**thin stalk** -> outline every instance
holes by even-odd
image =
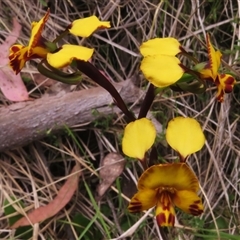
[[[60,40],[66,36],[69,32],[68,28],[65,30],[53,40],[54,45],[55,44]]]
[[[123,113],[127,117],[129,121],[134,121],[135,119],[135,117],[133,113],[129,111],[125,103],[122,98],[118,92],[108,79],[92,64],[89,62],[78,60],[76,60],[78,70],[85,74],[86,75],[102,87],[110,93],[114,100],[116,104]]]
[[[155,97],[155,88],[153,84],[150,84],[148,87],[148,89],[144,99],[142,103],[140,111],[138,117],[138,119],[140,119],[144,117],[146,117],[147,114],[152,104]]]

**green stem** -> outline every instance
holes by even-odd
[[[68,28],[65,30],[58,36],[53,40],[53,44],[54,42],[55,44],[60,40],[66,36],[69,32]]]
[[[181,51],[181,55],[183,55],[190,59],[191,60],[196,64],[200,63],[199,62],[196,58],[189,54],[184,48],[180,47]]]
[[[79,72],[77,72],[70,74],[65,73],[59,70],[54,68],[47,63],[46,58],[39,63],[37,67],[39,72],[45,76],[49,78],[53,79],[66,84],[73,85],[78,84],[81,80],[82,78]],[[46,65],[48,68],[47,68],[43,65]],[[52,70],[49,70],[49,68],[50,68]]]

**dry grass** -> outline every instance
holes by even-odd
[[[179,212],[177,217],[179,222],[175,229],[159,229],[152,217],[152,212],[145,214],[140,226],[134,232],[134,224],[139,222],[142,215],[132,215],[127,212],[127,196],[134,192],[134,184],[140,173],[137,163],[129,162],[128,167],[99,204],[93,201],[98,180],[99,160],[109,152],[119,151],[119,141],[125,121],[122,117],[105,119],[97,123],[73,128],[64,134],[52,135],[43,140],[15,150],[1,153],[0,178],[1,193],[0,204],[12,196],[23,201],[25,208],[18,207],[21,212],[46,204],[54,197],[62,182],[69,173],[75,161],[79,161],[84,168],[84,184],[81,178],[79,185],[79,190],[66,208],[53,218],[40,224],[36,224],[33,229],[32,238],[47,239],[108,239],[126,235],[128,229],[133,230],[128,239],[238,239],[240,222],[239,201],[240,194],[239,181],[240,176],[239,151],[240,134],[239,121],[239,88],[237,84],[233,95],[229,95],[222,105],[215,101],[216,89],[212,88],[205,94],[199,96],[168,92],[154,100],[153,111],[158,121],[164,126],[173,117],[179,115],[194,117],[201,122],[207,139],[204,149],[190,158],[189,163],[196,173],[201,183],[201,190],[205,208],[204,214],[200,217],[193,218]],[[83,44],[97,48],[93,63],[104,71],[112,79],[119,82],[132,77],[142,80],[139,70],[139,46],[143,40],[158,36],[162,37],[171,36],[178,38],[183,46],[202,60],[206,59],[205,53],[204,34],[210,31],[213,44],[223,52],[230,53],[224,55],[224,69],[233,71],[238,74],[239,45],[240,33],[238,22],[240,15],[240,6],[238,1],[192,1],[187,4],[183,1],[101,1],[52,1],[52,11],[51,18],[47,25],[46,35],[51,40],[74,19],[95,14],[102,19],[111,21],[113,28],[106,32],[96,33]],[[16,15],[23,27],[20,43],[27,43],[31,21],[40,19],[45,12],[41,2],[8,0],[0,2],[0,33],[1,39],[7,36],[11,28],[11,18]],[[2,209],[0,216],[0,239],[13,239],[14,232],[6,228],[7,222]],[[159,158],[171,158],[170,149],[165,147],[163,142],[159,147]],[[39,97],[44,93],[37,88],[34,78],[28,89],[36,88],[33,94]],[[22,72],[30,74],[37,72],[34,66],[28,63]],[[92,83],[87,80],[79,87],[84,88],[91,87]],[[70,42],[82,43],[78,38],[69,39]],[[76,223],[82,224],[83,228],[75,227]],[[216,230],[212,234],[209,230]]]

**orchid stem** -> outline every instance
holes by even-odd
[[[66,36],[69,32],[69,30],[67,29],[65,30],[58,36],[53,40],[53,44],[54,42],[55,44],[60,40]]]
[[[152,104],[155,97],[155,88],[153,84],[150,84],[148,87],[147,92],[143,101],[141,107],[138,117],[138,119],[140,119],[144,117],[146,117],[147,114]]]
[[[195,64],[198,64],[199,62],[196,58],[189,54],[184,48],[180,47],[181,51],[181,54],[192,60]]]
[[[129,111],[125,103],[120,95],[116,89],[111,83],[95,66],[89,62],[84,61],[80,60],[76,60],[78,70],[85,74],[86,75],[110,93],[119,109],[123,112],[130,122],[135,120],[135,117],[133,113]]]

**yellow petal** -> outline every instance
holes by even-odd
[[[100,28],[110,28],[110,22],[106,21],[100,21],[96,16],[93,16],[81,19],[80,19],[73,21],[73,22],[69,31],[71,33],[74,35],[82,37],[88,37],[95,31]]]
[[[153,189],[153,190],[161,187],[170,189],[172,188],[176,190],[187,190],[191,191],[196,192],[199,190],[199,185],[198,180],[192,170],[184,163],[167,163],[169,164],[165,164],[155,165],[149,168],[145,171],[144,172],[139,179],[138,184],[138,189],[143,189],[147,188],[149,189]]]
[[[208,63],[205,68],[204,68],[198,71],[201,73],[201,78],[205,79],[209,79],[214,81],[212,71],[209,67],[209,63]]]
[[[182,156],[183,160],[190,154],[191,154],[198,151],[203,147],[205,140],[205,138],[202,130],[200,125],[196,120],[192,118],[177,117],[173,119],[168,123],[168,124],[166,132],[166,139],[169,145]]]
[[[28,46],[29,46],[28,51],[28,57],[30,57],[33,53],[33,49],[38,45],[41,38],[41,35],[46,22],[48,19],[50,12],[50,10],[48,10],[43,18],[38,22],[33,22],[32,25],[32,30],[31,35]]]
[[[48,53],[47,56],[47,60],[50,65],[56,68],[61,68],[66,66],[70,64],[75,59],[79,60],[88,61],[91,57],[93,53],[94,49],[92,49],[76,45],[70,45],[66,44],[62,46],[62,47],[58,52],[54,53]]]
[[[128,209],[131,212],[140,212],[151,208],[156,205],[157,200],[156,197],[156,191],[155,191],[151,189],[145,189],[136,193],[131,200],[129,204]]]
[[[174,194],[173,201],[173,202],[177,207],[181,209],[185,212],[191,214],[195,216],[199,215],[203,213],[203,205],[201,200],[197,195],[196,193],[190,191],[184,190],[182,191],[178,191]]]
[[[175,211],[172,203],[171,196],[166,192],[162,192],[159,197],[159,198],[157,202],[156,215],[156,219],[159,226],[174,226],[175,220]]]
[[[162,55],[156,55],[152,56],[148,56],[143,58],[140,68],[144,75],[147,80],[157,87],[166,87],[171,85],[178,81],[182,76],[184,72],[184,70],[179,66],[180,62],[178,58],[177,57]]]
[[[156,137],[156,130],[153,124],[150,120],[146,118],[142,118],[128,124],[125,128],[122,143],[122,149],[125,155],[142,160],[143,159],[146,152],[150,149],[154,142]]]
[[[147,56],[158,55],[163,55],[174,56],[179,53],[181,52],[180,47],[180,43],[174,38],[154,38],[156,39],[152,39],[145,42],[140,46],[140,50],[141,54],[145,57]]]
[[[203,78],[211,78],[214,82],[217,76],[218,70],[220,66],[221,58],[222,55],[220,51],[215,51],[210,41],[210,38],[208,34],[207,33],[206,40],[208,52],[208,55],[209,61],[205,69],[201,70],[200,73],[201,73]]]

